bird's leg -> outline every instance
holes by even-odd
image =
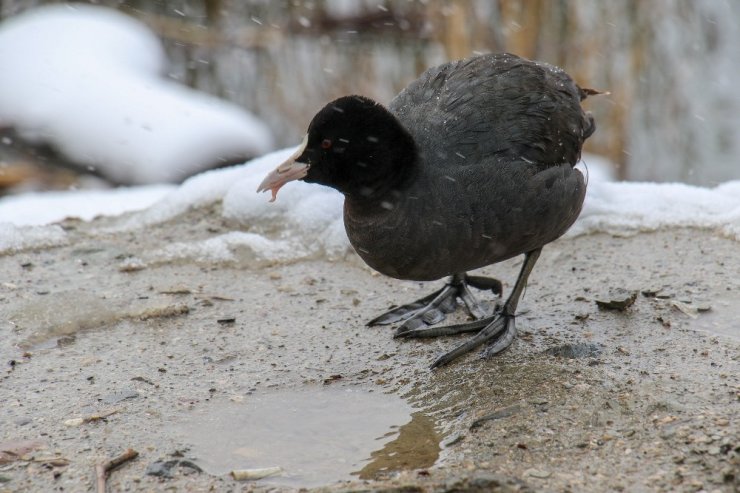
[[[516,336],[515,315],[518,303],[527,282],[529,276],[541,252],[541,248],[529,252],[525,255],[525,259],[514,287],[509,297],[499,312],[492,317],[467,324],[431,329],[437,331],[446,330],[448,334],[453,334],[478,330],[477,334],[461,345],[435,360],[430,368],[435,368],[449,363],[458,357],[471,351],[484,343],[489,343],[488,347],[484,352],[484,357],[489,357],[502,351],[508,347]],[[430,329],[417,329],[403,335],[407,337],[424,337],[423,332]]]
[[[446,318],[446,314],[454,311],[457,306],[457,299],[460,298],[471,316],[476,319],[485,317],[487,313],[485,306],[478,302],[470,291],[468,284],[481,289],[489,289],[496,294],[501,294],[501,282],[495,279],[473,276],[467,276],[464,272],[452,276],[444,287],[427,296],[409,304],[391,310],[370,321],[367,325],[384,325],[399,322],[404,322],[398,330],[397,335],[423,326],[432,325],[440,322]]]

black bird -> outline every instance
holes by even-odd
[[[299,179],[332,187],[344,194],[344,221],[349,240],[361,258],[380,273],[399,279],[425,281],[450,276],[446,286],[426,297],[383,314],[367,325],[402,322],[396,337],[429,337],[477,331],[468,341],[437,359],[431,368],[443,365],[485,343],[487,357],[508,348],[516,335],[515,315],[519,299],[543,246],[561,236],[573,224],[581,210],[586,190],[582,173],[573,167],[579,161],[583,142],[595,131],[593,116],[583,110],[579,102],[598,91],[580,88],[563,70],[548,64],[529,60],[510,54],[486,54],[437,66],[426,71],[393,99],[387,108],[363,96],[344,96],[324,106],[311,121],[306,137],[295,154],[266,177],[257,192],[271,190],[273,201],[279,188],[289,181]],[[509,299],[492,312],[474,298],[468,286],[502,292],[499,280],[467,275],[469,271],[522,254],[526,257]],[[426,327],[440,322],[456,308],[458,297],[476,321],[445,327]]]

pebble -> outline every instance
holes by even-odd
[[[543,470],[532,468],[525,470],[524,473],[525,476],[529,476],[534,478],[543,479],[549,478],[551,476],[551,472],[544,470]]]
[[[637,291],[631,291],[621,288],[611,289],[607,296],[595,300],[596,303],[599,309],[606,310],[615,310],[622,311],[630,307],[635,302],[637,295]]]

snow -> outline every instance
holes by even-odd
[[[161,261],[168,261],[180,259],[191,259],[201,262],[217,262],[234,261],[239,259],[236,253],[240,249],[247,252],[248,261],[261,260],[291,260],[302,257],[307,256],[307,250],[296,250],[292,242],[284,240],[272,240],[255,233],[233,231],[207,239],[195,242],[179,242],[168,245],[162,249],[153,253],[152,258]]]
[[[272,146],[272,137],[265,124],[237,106],[190,89],[163,77],[167,62],[161,43],[147,27],[130,17],[109,8],[75,4],[42,7],[3,21],[0,29],[0,126],[14,126],[26,140],[51,144],[73,161],[96,168],[101,174],[121,184],[137,184],[180,181],[186,177],[223,162],[235,162],[267,152]]]
[[[574,235],[596,232],[606,232],[614,234],[625,235],[671,227],[696,227],[716,230],[728,237],[740,241],[740,181],[731,181],[713,188],[698,187],[680,183],[602,182],[593,180],[589,185],[586,201],[581,215],[569,234]]]
[[[104,227],[106,231],[137,231],[153,225],[175,220],[189,209],[220,203],[223,222],[231,227],[231,231],[204,240],[176,242],[149,253],[144,261],[169,261],[180,259],[208,262],[236,261],[251,265],[265,261],[291,261],[317,257],[339,258],[350,250],[342,219],[343,196],[332,189],[302,182],[291,182],[281,189],[276,202],[269,203],[269,194],[257,194],[256,190],[265,175],[294,152],[295,147],[271,153],[238,166],[205,172],[189,179],[178,187],[155,189],[132,189],[121,191],[69,192],[0,199],[0,221],[11,221],[14,225],[0,224],[0,252],[35,245],[54,244],[64,240],[62,230],[23,229],[20,224],[43,224],[46,218],[67,214],[86,219],[102,213],[117,214],[124,210],[112,206],[118,193],[121,203],[137,208],[160,196],[158,201],[138,212],[131,213]],[[608,163],[595,156],[586,156],[588,175],[588,191],[581,217],[567,234],[572,236],[600,232],[622,235],[629,235],[671,227],[693,227],[709,229],[740,242],[740,181],[731,181],[711,189],[681,184],[661,184],[611,181]]]
[[[138,187],[117,189],[30,193],[6,197],[0,200],[0,223],[11,223],[17,226],[50,224],[68,218],[77,218],[88,221],[100,215],[115,216],[126,212],[144,209],[158,201],[167,193],[176,187],[172,185],[151,185]]]

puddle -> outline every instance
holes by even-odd
[[[705,313],[700,313],[698,317],[689,324],[690,329],[706,332],[717,335],[727,336],[735,340],[740,341],[740,307],[736,299],[722,298],[718,298],[711,300],[711,309]]]
[[[332,389],[318,388],[249,396],[241,403],[230,402],[196,411],[175,426],[175,432],[189,450],[186,454],[208,473],[216,475],[227,475],[231,470],[273,467],[282,467],[282,474],[261,480],[270,484],[298,487],[319,486],[342,480],[375,478],[380,473],[399,470],[429,467],[439,458],[440,440],[432,420],[421,412],[414,412],[408,403],[396,396],[353,389]]]

